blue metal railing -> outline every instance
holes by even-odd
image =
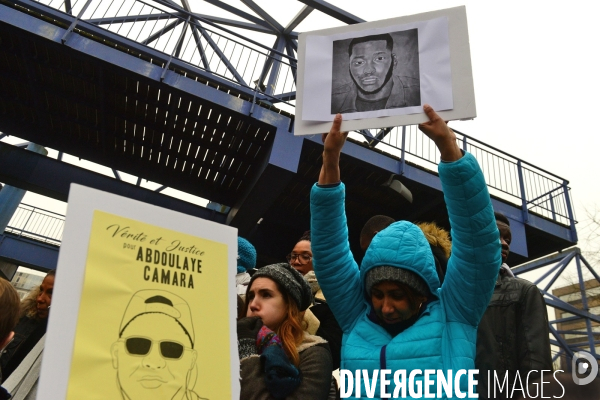
[[[13,215],[7,226],[6,231],[21,237],[25,237],[30,238],[47,243],[56,245],[60,245],[62,238],[65,220],[65,216],[60,214],[36,207],[21,203]]]
[[[296,67],[294,35],[277,35],[274,46],[266,46],[251,38],[217,24],[225,19],[193,13],[165,0],[135,0],[128,2],[117,0],[80,0],[72,2],[61,0],[15,0],[15,3],[38,7],[37,12],[50,15],[56,20],[69,25],[70,31],[77,30],[111,43],[119,43],[120,48],[151,61],[195,79],[202,77],[222,89],[233,90],[232,95],[246,95],[254,101],[284,102],[283,109],[292,112],[295,104],[295,83]],[[576,242],[575,218],[570,197],[568,181],[522,160],[459,132],[457,136],[462,148],[474,154],[482,167],[491,194],[521,208],[524,222],[533,213],[569,227],[572,241]],[[412,125],[401,129],[397,127],[378,130],[365,130],[353,133],[351,137],[368,143],[373,147],[434,172],[439,161],[439,155],[432,141]],[[275,32],[261,26],[258,17],[254,23],[227,20],[226,24],[255,33]]]
[[[537,214],[571,228],[573,241],[576,241],[575,218],[571,205],[569,183],[562,178],[458,131],[455,130],[460,147],[473,154],[481,165],[490,193],[496,197],[521,207],[524,221],[528,220],[529,213]],[[415,126],[408,126],[374,130],[366,130],[350,134],[352,138],[366,142],[372,147],[399,157],[402,163],[409,162],[418,166],[435,172],[440,161],[439,154],[434,143]]]
[[[212,21],[221,19],[189,12],[176,4],[158,0],[133,0],[129,2],[118,0],[78,0],[71,2],[70,12],[66,14],[66,2],[62,0],[16,1],[28,5],[44,5],[62,13],[61,23],[70,22],[69,27],[62,40],[64,44],[71,33],[76,30],[92,34],[101,39],[113,41],[114,36],[104,35],[92,27],[98,27],[105,31],[133,41],[136,45],[128,46],[128,50],[144,55],[167,69],[179,70],[173,60],[183,61],[189,66],[209,73],[226,81],[246,94],[257,92],[259,100],[268,100],[272,103],[283,102],[292,107],[291,101],[295,96],[296,58],[287,54],[295,51],[296,42],[292,46],[290,36],[278,35],[273,48],[249,37],[218,25]],[[40,7],[35,11],[44,12],[44,8]]]

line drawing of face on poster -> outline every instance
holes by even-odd
[[[333,47],[331,109],[331,114],[370,111],[417,106],[421,105],[419,58],[418,28],[380,34],[369,35],[341,40],[333,40]]]
[[[111,345],[112,366],[117,370],[117,385],[124,400],[136,400],[169,399],[173,400],[186,399],[202,399],[193,391],[197,377],[197,352],[194,348],[195,336],[190,307],[184,299],[170,292],[162,290],[140,290],[133,295],[126,308],[119,329],[119,338]]]

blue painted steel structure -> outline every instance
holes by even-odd
[[[538,287],[543,295],[547,305],[557,310],[568,313],[569,317],[557,318],[549,317],[550,331],[553,337],[551,344],[558,347],[559,351],[555,352],[553,359],[566,358],[562,364],[570,370],[574,352],[583,350],[588,352],[600,361],[600,353],[597,346],[600,342],[600,316],[596,313],[590,312],[590,302],[591,298],[588,288],[600,287],[600,276],[583,256],[579,248],[575,247],[562,252],[550,255],[519,266],[513,269],[514,274],[518,276],[531,271],[540,270],[541,274],[534,282]],[[572,301],[568,302],[555,295],[551,289],[570,264],[574,264],[577,272],[577,289],[569,292],[569,294],[577,294]],[[593,277],[585,282],[583,277],[584,268]],[[583,328],[569,329],[568,326],[583,325]],[[579,307],[575,306],[580,303]]]
[[[92,0],[66,1],[0,0],[0,131],[59,150],[59,160],[42,160],[0,142],[0,181],[66,201],[70,182],[75,182],[235,226],[257,246],[262,264],[281,260],[308,225],[308,192],[317,177],[322,146],[318,137],[293,137],[293,131],[298,25],[316,10],[346,23],[356,23],[362,20],[323,0],[300,0],[303,5],[287,25],[279,22],[252,0],[242,0],[243,7],[234,7],[219,0],[205,0],[220,12],[212,15],[195,12],[187,1],[158,0],[115,2]],[[391,128],[353,133],[340,162],[347,189],[347,210],[351,237],[357,237],[363,223],[373,214],[386,214],[398,219],[433,220],[447,227],[447,217],[435,168],[439,160],[433,144],[414,127]],[[473,153],[481,163],[496,208],[511,218],[514,238],[511,265],[569,247],[578,241],[567,181],[459,132],[458,136],[464,149]],[[231,207],[227,216],[158,194],[166,185]],[[116,180],[82,170],[59,161],[64,152],[110,167]],[[414,194],[412,205],[382,186],[393,173]],[[138,187],[142,177],[163,185],[156,193]],[[119,182],[119,170],[138,176],[138,186]],[[350,244],[358,255],[357,242]]]
[[[6,232],[0,235],[0,258],[16,264],[26,266],[34,269],[45,270],[55,269],[58,261],[58,247],[43,243],[37,240],[18,236]]]

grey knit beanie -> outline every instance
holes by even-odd
[[[253,274],[248,286],[249,289],[255,279],[261,277],[266,277],[271,279],[281,286],[281,289],[290,294],[297,304],[300,311],[306,310],[312,303],[312,298],[311,287],[302,275],[302,274],[286,263],[279,263],[277,264],[273,264],[260,268]]]
[[[371,296],[371,290],[374,285],[384,281],[389,281],[398,282],[406,285],[412,289],[417,293],[424,296],[430,296],[430,291],[428,286],[420,276],[410,270],[389,266],[378,266],[380,267],[375,267],[368,271],[365,278],[365,285],[369,296]]]

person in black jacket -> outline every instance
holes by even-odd
[[[526,280],[514,277],[506,263],[512,238],[509,221],[503,214],[496,212],[495,215],[502,246],[502,264],[491,300],[478,328],[475,366],[479,371],[478,388],[479,398],[509,398],[517,373],[521,379],[523,385],[527,385],[526,380],[532,381],[540,375],[540,370],[553,370],[549,338],[549,327],[546,306],[542,295],[534,284]],[[502,391],[494,382],[494,372],[499,382],[503,382],[506,375],[508,376],[507,384]],[[531,373],[528,378],[529,371],[537,371]],[[488,383],[488,371],[490,379]]]
[[[27,355],[44,335],[46,331],[52,298],[55,275],[55,270],[51,270],[45,277],[40,286],[32,290],[28,296],[21,303],[20,318],[14,330],[14,338],[6,347],[3,351],[0,361],[2,373],[2,377],[5,381],[9,376],[20,364]]]

